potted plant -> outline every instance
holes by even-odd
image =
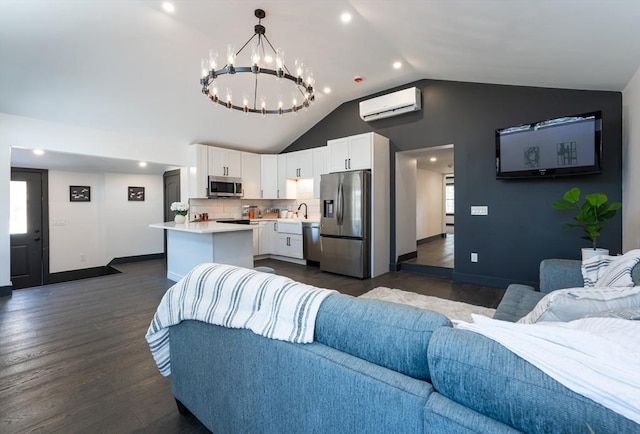
[[[189,208],[188,204],[183,203],[179,202],[173,202],[170,206],[170,210],[175,213],[174,221],[178,224],[183,224],[186,220],[186,216],[188,212]]]
[[[565,223],[562,228],[579,228],[583,230],[586,235],[581,238],[591,241],[592,247],[582,249],[583,260],[596,255],[606,255],[610,252],[606,249],[597,248],[597,240],[606,222],[615,216],[617,210],[623,206],[620,202],[608,202],[608,197],[603,193],[595,193],[587,194],[583,203],[580,203],[581,190],[575,186],[563,194],[563,198],[554,202],[553,207],[560,210],[574,210],[578,212],[574,218],[575,223]]]

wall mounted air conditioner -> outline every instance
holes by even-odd
[[[359,104],[360,116],[364,121],[371,121],[394,116],[409,112],[416,111],[421,109],[421,90],[415,87],[413,87],[360,102]]]

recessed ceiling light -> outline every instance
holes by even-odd
[[[44,151],[40,149],[36,149],[32,152],[36,155],[40,156],[44,154]]]
[[[147,163],[145,162],[140,162],[138,163],[139,167],[146,167],[147,165]]]
[[[350,13],[346,12],[342,14],[340,18],[343,23],[347,23],[350,22],[352,17]]]
[[[327,94],[331,93],[331,88],[327,87],[326,86],[323,90],[324,93]]]
[[[271,64],[273,61],[273,57],[270,55],[266,55],[264,58],[265,62],[269,64]]]
[[[393,63],[393,68],[396,69],[400,69],[402,67],[402,63],[398,61]]]
[[[163,10],[168,13],[172,13],[175,11],[175,7],[172,3],[168,2],[163,2],[162,5]]]
[[[436,162],[437,160],[437,158],[435,157],[431,157],[430,160],[432,162]]]

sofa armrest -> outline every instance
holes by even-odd
[[[548,293],[555,290],[567,288],[580,287],[584,286],[584,282],[581,269],[581,261],[577,260],[557,259],[544,259],[540,265],[540,291],[544,293]]]

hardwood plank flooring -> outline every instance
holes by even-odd
[[[405,262],[416,264],[450,268],[454,268],[454,234],[447,234],[447,237],[440,237],[417,245],[417,257]]]
[[[13,296],[0,298],[0,432],[9,434],[31,432],[54,433],[209,433],[193,416],[184,417],[178,413],[170,389],[170,379],[160,375],[153,361],[144,337],[150,321],[161,298],[173,282],[166,279],[166,270],[163,259],[116,266],[124,273],[13,291]],[[374,279],[362,280],[322,272],[316,267],[307,267],[274,260],[262,260],[255,264],[273,267],[277,273],[310,284],[334,289],[357,296],[377,286],[387,286],[492,307],[496,307],[505,291],[497,289],[453,284],[447,279],[403,272],[389,273]]]

